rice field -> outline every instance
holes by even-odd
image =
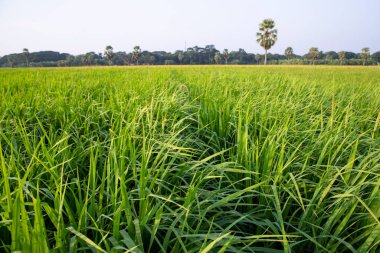
[[[376,67],[316,67],[188,66],[184,67],[137,67],[26,69],[0,69],[0,252],[302,252],[380,252],[380,69]]]

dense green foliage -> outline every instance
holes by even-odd
[[[151,51],[142,51],[140,47],[136,46],[132,52],[113,52],[112,46],[107,46],[103,53],[90,52],[76,56],[65,53],[61,53],[50,51],[35,52],[29,53],[27,57],[24,52],[7,55],[0,57],[0,67],[24,67],[28,66],[35,67],[78,66],[135,65],[191,65],[224,64],[226,63],[235,65],[240,64],[263,64],[265,60],[265,54],[248,53],[243,49],[239,49],[235,51],[221,50],[216,49],[214,45],[207,45],[204,47],[191,47],[185,50],[178,50],[173,53],[162,51],[149,52]],[[344,52],[344,59],[341,60],[337,52],[331,51],[326,52],[318,51],[315,59],[308,53],[302,56],[293,54],[293,50],[278,54],[267,53],[268,64],[277,64],[308,65],[312,64],[323,65],[362,65],[365,59],[367,65],[375,65],[380,64],[379,52],[376,52],[369,56],[363,59],[362,53]],[[218,57],[223,56],[223,61]]]
[[[0,70],[0,251],[45,252],[71,252],[96,250],[100,252],[123,252],[128,249],[136,252],[378,252],[380,237],[380,189],[380,73],[377,67],[336,68],[314,67],[220,67],[145,67],[111,68],[12,69]]]

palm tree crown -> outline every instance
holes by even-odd
[[[132,56],[137,65],[139,65],[139,59],[141,55],[141,50],[140,46],[135,46],[133,52],[132,51]]]
[[[309,54],[308,52],[309,57],[312,61],[313,66],[314,65],[316,60],[318,59],[319,53],[319,49],[315,47],[313,47],[309,49]]]
[[[24,57],[26,62],[26,66],[29,66],[29,54],[30,54],[28,49],[26,48],[24,48],[23,51],[23,53],[22,53]]]
[[[106,48],[104,52],[105,57],[108,59],[109,63],[109,65],[111,65],[113,56],[113,50],[112,46],[108,45],[107,47],[106,45]]]
[[[274,45],[277,40],[277,29],[273,29],[275,26],[275,22],[271,19],[266,19],[261,23],[259,25],[259,31],[261,31],[257,33],[257,41],[260,45],[262,47],[265,49],[265,59],[264,64],[266,64],[267,60],[267,51]]]
[[[285,54],[287,57],[289,61],[290,59],[291,58],[293,54],[293,50],[292,47],[287,47],[285,50]]]

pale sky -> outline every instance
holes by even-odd
[[[256,42],[256,33],[260,22],[267,17],[275,20],[278,31],[278,41],[269,52],[282,54],[287,46],[292,46],[296,54],[305,54],[311,46],[323,51],[347,51],[360,52],[363,47],[369,47],[372,52],[380,51],[380,0],[228,0],[194,0],[190,1],[178,0],[16,0],[0,0],[0,55],[19,52],[24,48],[28,48],[30,52],[48,50],[78,54],[91,51],[103,52],[106,45],[112,45],[115,51],[132,51],[133,46],[138,45],[144,50],[154,51],[163,50],[172,52],[178,49],[197,45],[202,47],[213,43],[219,51],[224,49],[235,50],[242,48],[251,53],[262,53],[263,51]]]

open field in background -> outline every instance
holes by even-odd
[[[126,252],[295,252],[378,252],[380,245],[380,69],[376,67],[267,67],[188,66],[182,67],[74,68],[50,69],[0,69],[0,251],[44,252],[50,250],[56,252]]]

